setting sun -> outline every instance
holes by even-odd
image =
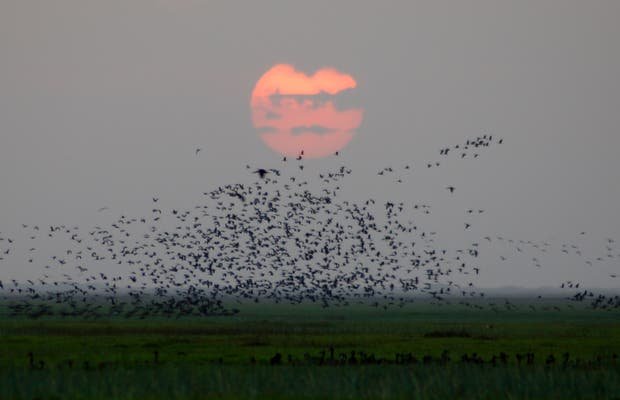
[[[345,147],[354,135],[362,120],[362,109],[339,110],[334,103],[334,97],[345,90],[353,89],[358,85],[353,77],[331,68],[322,68],[310,76],[296,70],[292,65],[278,64],[265,73],[258,81],[252,93],[251,103],[253,123],[265,143],[274,150],[286,156],[297,156],[303,151],[306,158],[317,158],[327,156]]]

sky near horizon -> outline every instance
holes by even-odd
[[[356,129],[339,156],[307,161],[310,169],[346,164],[355,171],[345,191],[350,197],[391,197],[437,205],[434,223],[450,242],[452,223],[467,207],[484,207],[485,215],[473,228],[478,236],[501,235],[519,240],[552,241],[558,245],[576,243],[590,250],[604,246],[608,237],[620,242],[620,54],[620,1],[604,0],[334,1],[65,0],[3,0],[0,4],[0,233],[19,236],[21,224],[59,224],[91,226],[111,220],[100,208],[108,207],[113,216],[139,214],[156,195],[168,207],[192,207],[202,193],[223,184],[248,181],[245,165],[279,167],[282,156],[264,143],[253,124],[251,96],[257,82],[275,64],[289,64],[308,75],[329,67],[355,79],[350,104],[361,112],[350,126]],[[545,286],[571,279],[587,281],[592,286],[620,288],[620,279],[610,279],[610,273],[620,272],[620,257],[590,273],[578,259],[561,257],[549,259],[542,270],[516,262],[506,267],[488,263],[480,286]],[[394,188],[375,179],[377,171],[386,166],[420,165],[437,157],[439,149],[484,134],[505,138],[505,143],[482,154],[476,162],[452,161]],[[28,266],[12,264],[0,273],[4,277],[28,276]],[[456,186],[455,199],[445,195],[446,185]]]

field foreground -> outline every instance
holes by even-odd
[[[202,318],[129,320],[125,319],[95,320],[57,319],[37,320],[0,318],[0,399],[286,399],[489,398],[620,399],[620,312],[549,307],[529,308],[525,305],[508,309],[470,309],[456,305],[444,306],[416,304],[397,310],[383,310],[364,306],[328,309],[312,306],[244,306],[237,316]]]

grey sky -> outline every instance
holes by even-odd
[[[201,193],[223,183],[247,180],[244,164],[276,166],[281,157],[262,144],[250,121],[249,96],[255,82],[272,64],[286,61],[307,72],[330,65],[357,78],[356,103],[364,108],[364,122],[340,160],[356,170],[349,194],[368,196],[387,191],[395,197],[431,203],[440,209],[433,223],[449,231],[451,219],[468,207],[482,207],[487,211],[475,228],[479,237],[494,233],[520,239],[553,240],[558,244],[571,242],[582,231],[589,232],[583,247],[599,247],[606,237],[620,239],[620,25],[620,2],[615,0],[427,1],[311,1],[87,0],[4,0],[0,2],[0,232],[16,232],[21,223],[92,225],[107,218],[96,210],[106,205],[115,213],[138,214],[156,193],[168,207],[192,207]],[[620,270],[619,259],[593,273],[571,258],[549,260],[542,272],[515,263],[506,268],[488,263],[481,285],[540,285],[561,282],[565,277],[588,280],[592,285],[618,287],[620,283],[608,280],[609,271]],[[503,137],[507,144],[487,151],[474,163],[454,161],[394,189],[385,189],[375,177],[379,168],[411,162],[418,165],[436,158],[438,149],[485,133]],[[457,186],[457,206],[443,192],[448,183]],[[25,266],[13,265],[2,274],[19,275]],[[335,165],[334,159],[313,164]],[[200,146],[203,150],[197,158],[193,151]]]

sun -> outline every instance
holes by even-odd
[[[252,121],[261,138],[271,149],[285,156],[297,156],[303,152],[305,158],[318,158],[330,155],[346,146],[353,137],[362,120],[363,110],[355,108],[341,110],[333,103],[337,95],[345,91],[355,89],[357,84],[353,77],[328,67],[317,70],[314,74],[309,76],[302,72],[296,70],[294,66],[287,64],[277,64],[264,73],[257,82],[251,96]]]

